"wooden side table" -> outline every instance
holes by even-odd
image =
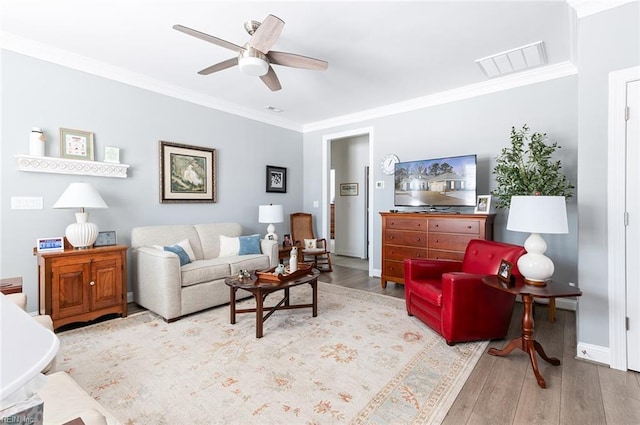
[[[532,367],[539,386],[545,389],[546,385],[544,378],[540,374],[537,362],[536,353],[544,360],[552,365],[557,366],[561,364],[560,360],[556,358],[548,357],[540,343],[536,341],[533,336],[534,329],[533,310],[533,302],[534,298],[546,298],[553,301],[557,297],[562,297],[581,296],[582,292],[578,289],[567,284],[558,282],[548,281],[545,287],[527,285],[522,278],[516,278],[515,283],[510,285],[494,276],[488,276],[483,279],[483,283],[492,287],[512,294],[521,296],[524,306],[524,310],[522,320],[522,335],[514,339],[501,350],[494,348],[489,349],[488,354],[496,356],[505,356],[518,347],[529,355]]]
[[[0,279],[0,292],[6,295],[16,293],[22,293],[22,277],[13,277],[9,278]]]

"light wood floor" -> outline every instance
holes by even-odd
[[[630,425],[640,424],[640,373],[613,370],[606,366],[598,365],[575,359],[576,347],[576,326],[575,313],[571,311],[557,310],[556,323],[548,323],[546,306],[538,305],[535,312],[535,337],[542,345],[549,356],[559,358],[563,364],[559,366],[552,366],[539,359],[540,370],[547,383],[547,389],[538,388],[528,357],[521,351],[513,351],[508,357],[499,357],[483,354],[444,420],[444,425],[482,424]],[[367,271],[335,265],[333,273],[322,274],[321,281],[401,298],[404,298],[404,286],[390,283],[382,290],[379,278],[370,278]],[[521,325],[522,305],[517,302],[507,340],[490,342],[489,346],[501,347],[512,338],[520,335]]]

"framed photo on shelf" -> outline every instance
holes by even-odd
[[[489,214],[490,212],[491,199],[491,195],[479,195],[478,197],[477,195],[477,200],[474,212],[476,214]]]
[[[280,167],[268,165],[266,167],[266,192],[286,193],[286,177],[287,169],[283,167]]]
[[[497,277],[501,280],[505,282],[510,283],[511,279],[513,264],[503,259],[500,264],[498,271]]]
[[[104,149],[104,159],[103,161],[107,163],[115,163],[119,164],[120,162],[120,149],[116,147],[106,146]]]
[[[160,155],[160,203],[215,203],[217,194],[216,185],[216,149],[181,144],[164,141],[160,141],[159,145]]]
[[[89,160],[94,160],[94,133],[78,130],[64,128],[60,128],[60,157],[68,159]]]
[[[283,243],[283,247],[288,247],[292,246],[292,242],[290,234],[285,234],[284,236]]]
[[[340,187],[340,196],[357,196],[358,194],[358,183],[341,183],[339,187]]]

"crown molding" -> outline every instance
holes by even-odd
[[[629,3],[638,2],[638,0],[567,0],[567,2],[576,12],[577,17],[580,18],[595,14]]]
[[[528,71],[512,74],[482,82],[422,97],[396,103],[351,114],[341,116],[330,119],[303,125],[303,133],[325,129],[383,117],[430,107],[485,95],[537,83],[565,77],[577,74],[577,67],[570,62],[564,62],[557,64],[536,68]]]
[[[108,79],[203,106],[264,123],[300,132],[302,129],[301,125],[286,120],[276,119],[272,116],[267,114],[258,114],[255,110],[249,109],[189,90],[185,89],[136,73],[60,49],[2,31],[0,31],[0,48],[14,52]]]

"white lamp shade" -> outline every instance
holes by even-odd
[[[565,196],[512,196],[511,201],[507,225],[507,230],[533,233],[552,234],[564,234],[568,233],[568,227]]]
[[[109,208],[98,192],[88,183],[79,182],[77,183],[71,183],[56,202],[53,206],[53,208]]]
[[[259,217],[258,219],[259,223],[282,223],[284,220],[284,213],[282,205],[259,205]]]

